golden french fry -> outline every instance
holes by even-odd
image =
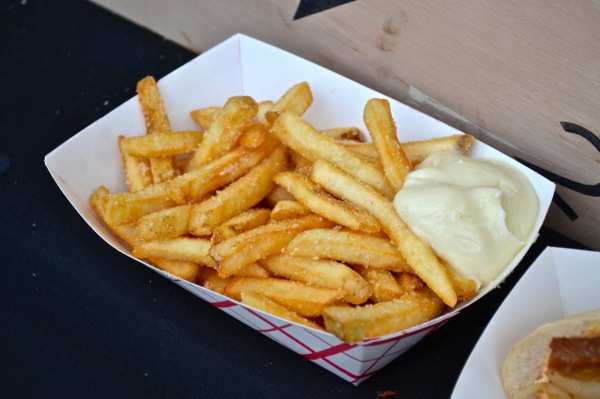
[[[137,87],[138,98],[146,123],[147,134],[160,134],[171,130],[170,123],[157,83],[153,77],[149,76],[138,82]],[[154,184],[171,179],[175,175],[175,171],[171,157],[156,157],[150,159],[150,163]]]
[[[219,225],[228,219],[254,206],[270,193],[276,185],[272,179],[274,175],[285,168],[287,161],[285,147],[279,146],[265,159],[246,174],[208,199],[194,205],[191,210],[189,222],[189,232],[197,236],[208,235]]]
[[[316,257],[340,261],[345,263],[373,268],[384,269],[394,271],[413,271],[395,245],[391,243],[389,239],[375,236],[360,232],[338,229],[312,229],[299,234],[284,248],[283,253],[294,256],[309,257]]]
[[[139,218],[137,222],[138,234],[141,239],[145,241],[167,239],[183,235],[188,232],[188,221],[191,209],[191,205],[181,205],[165,209],[145,215]]]
[[[252,208],[233,217],[227,220],[220,225],[214,228],[211,239],[213,245],[217,244],[222,241],[236,236],[244,232],[265,224],[268,222],[271,214],[271,210],[264,208]]]
[[[308,317],[315,317],[321,315],[325,306],[333,304],[337,301],[337,290],[327,288],[310,286],[299,282],[275,278],[267,278],[235,277],[227,286],[225,290],[225,294],[234,299],[240,301],[242,292],[248,291],[252,291],[265,296],[271,300],[301,315]]]
[[[429,245],[412,232],[408,226],[403,222],[395,211],[391,202],[372,188],[339,169],[324,161],[316,161],[313,165],[311,178],[325,189],[338,197],[362,206],[378,219],[384,231],[398,248],[414,272],[450,307],[454,307],[457,302],[457,294],[446,270],[440,262]]]
[[[258,105],[251,97],[245,96],[234,96],[229,99],[220,111],[216,118],[205,132],[203,139],[191,159],[187,167],[187,172],[195,169],[223,155],[228,151],[233,148],[243,131],[253,120],[258,110]]]
[[[305,176],[309,176],[312,169],[312,162],[306,158],[299,155],[295,152],[291,151],[293,161],[294,165],[293,171],[301,175]]]
[[[299,116],[303,115],[310,106],[313,100],[311,88],[307,82],[301,82],[296,84],[287,90],[282,96],[271,108],[269,112],[279,113],[285,111],[291,112]]]
[[[258,122],[252,123],[244,130],[239,139],[239,145],[249,148],[257,148],[263,143],[267,136],[268,132],[264,125]]]
[[[138,191],[148,186],[153,184],[153,180],[151,171],[150,160],[143,158],[139,158],[131,155],[123,149],[122,145],[124,138],[123,136],[119,136],[119,145],[126,183],[130,192]]]
[[[133,192],[110,194],[106,200],[104,212],[109,226],[115,226],[136,221],[141,217],[147,214],[161,210],[176,205],[170,196],[169,186],[163,183],[146,187],[144,189]]]
[[[277,185],[267,196],[264,201],[266,205],[272,208],[280,201],[284,201],[288,200],[291,201],[295,201],[295,197],[282,187]]]
[[[216,292],[220,294],[225,295],[225,290],[226,286],[230,283],[233,278],[231,277],[226,278],[220,277],[215,269],[205,267],[200,269],[196,277],[196,283],[212,291]]]
[[[319,159],[327,161],[378,190],[388,198],[392,198],[395,194],[382,171],[372,164],[357,156],[334,140],[322,134],[299,116],[289,112],[282,112],[276,120],[271,131],[281,142],[303,156],[314,162]]]
[[[434,152],[448,150],[455,150],[459,152],[463,155],[467,153],[474,139],[473,136],[466,134],[456,134],[453,135],[430,139],[413,141],[407,141],[402,143],[403,150],[413,166],[417,165]],[[343,145],[352,152],[357,155],[374,162],[380,161],[379,154],[374,144],[369,142],[358,142],[351,140],[338,139],[337,142]]]
[[[309,285],[329,288],[338,290],[340,299],[353,304],[361,304],[367,301],[372,293],[372,288],[370,284],[355,271],[351,268],[339,262],[328,260],[296,257],[283,255],[273,255],[259,261],[269,272],[276,276],[305,283]]]
[[[233,275],[243,266],[279,252],[298,234],[309,229],[323,227],[333,227],[333,223],[317,215],[310,215],[301,218],[284,220],[263,225],[216,244],[210,250],[210,254],[217,263],[217,269],[222,277],[227,277]]]
[[[246,305],[269,314],[304,326],[323,331],[324,329],[320,326],[307,318],[299,315],[298,313],[294,312],[263,295],[252,291],[241,291],[241,300],[242,304]]]
[[[275,221],[279,221],[281,220],[300,217],[308,215],[313,212],[297,201],[295,200],[283,200],[278,202],[277,202],[271,211],[270,218]]]
[[[133,222],[112,227],[113,232],[122,240],[126,243],[132,248],[142,242],[139,237],[137,231],[137,223]]]
[[[105,209],[106,203],[110,195],[110,191],[104,186],[99,186],[90,197],[89,202],[91,207],[100,218],[108,225],[108,221],[105,216]]]
[[[203,133],[199,131],[171,131],[158,134],[128,137],[121,140],[121,150],[135,157],[159,157],[180,155],[190,153],[196,148],[202,139]]]
[[[412,273],[408,272],[401,272],[396,274],[396,279],[398,283],[402,288],[406,292],[410,292],[424,287],[424,283],[419,277]],[[458,295],[458,290],[457,293]]]
[[[366,139],[363,133],[359,128],[355,127],[341,127],[339,128],[334,128],[322,130],[320,131],[325,135],[336,140],[347,140],[355,142],[365,142]]]
[[[160,269],[170,274],[186,281],[195,282],[197,274],[201,266],[193,262],[169,259],[157,258],[149,258],[150,262]]]
[[[245,174],[258,164],[274,150],[279,143],[276,139],[267,137],[259,147],[255,148],[250,148],[239,146],[220,157],[209,163],[201,166],[194,170],[179,176],[170,181],[171,196],[178,204],[198,202],[212,192],[232,182]]]
[[[257,263],[251,263],[243,266],[236,274],[236,276],[243,277],[251,277],[264,278],[272,276],[263,266]]]
[[[381,302],[393,300],[398,298],[405,294],[405,291],[396,279],[396,278],[389,270],[365,267],[359,266],[355,268],[358,273],[374,288],[370,298],[373,303]]]
[[[265,100],[267,101],[260,101],[258,104],[258,111],[256,116],[256,120],[260,123],[264,125],[264,126],[269,128],[270,124],[267,120],[266,115],[272,108],[274,104],[274,102],[270,100]]]
[[[465,277],[457,271],[451,267],[445,262],[441,261],[444,265],[457,293],[458,300],[468,300],[473,298],[477,293],[479,286],[477,282],[471,279]]]
[[[405,330],[430,320],[440,315],[444,309],[444,304],[435,294],[434,296],[427,288],[409,293],[395,300],[357,307],[343,306],[329,306],[324,309],[323,314],[326,329],[346,342],[356,342],[367,339]]]
[[[372,142],[359,142],[351,140],[341,140],[339,139],[335,141],[342,145],[356,155],[369,161],[373,163],[381,163],[380,157],[376,147]]]
[[[348,227],[355,230],[362,230],[368,232],[376,232],[380,230],[379,222],[371,215],[363,209],[353,204],[350,204],[333,197],[319,187],[303,175],[294,172],[286,171],[274,175],[274,181],[279,185],[283,187],[295,197],[297,201],[312,211],[335,222],[340,225]]]
[[[398,139],[396,127],[390,109],[389,101],[382,99],[372,99],[367,102],[364,111],[364,121],[380,156],[382,162],[385,175],[393,189],[397,192],[403,187],[405,177],[413,168],[412,164],[405,154],[401,144]]]
[[[197,238],[183,237],[170,238],[172,239],[143,242],[134,247],[132,251],[132,255],[138,258],[144,258],[148,259],[155,258],[160,258],[183,261],[187,261],[215,268],[215,263],[208,253],[211,246],[210,240]]]
[[[467,153],[474,139],[473,136],[466,134],[458,134],[425,140],[404,142],[402,145],[404,151],[413,165],[416,165],[424,160],[428,156],[437,151],[450,150],[457,150],[463,155]]]
[[[204,131],[208,130],[208,129],[215,119],[221,110],[221,107],[213,106],[193,110],[189,113],[192,118],[199,126]]]

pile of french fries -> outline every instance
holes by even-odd
[[[368,143],[358,127],[337,127],[319,131],[301,117],[313,102],[311,88],[305,81],[293,86],[276,101],[258,102],[248,96],[233,96],[222,106],[189,110],[199,129],[192,131],[173,131],[155,80],[149,76],[138,82],[137,91],[147,130],[146,135],[118,138],[128,192],[112,193],[102,185],[93,193],[89,203],[106,225],[132,248],[132,254],[173,275],[205,287],[254,308],[315,329],[328,331],[349,343],[400,331],[423,323],[476,294],[476,285],[450,269],[397,215],[391,203],[396,192],[402,189],[405,176],[430,153],[451,148],[466,154],[473,138],[468,135],[454,135],[437,139],[399,143],[388,100],[378,99],[367,101],[363,119],[373,141]]]

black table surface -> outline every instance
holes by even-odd
[[[546,246],[582,247],[545,227],[531,251],[504,284],[357,387],[270,340],[108,246],[84,222],[55,185],[43,162],[44,156],[67,139],[135,94],[135,82],[148,74],[160,78],[197,55],[87,1],[2,0],[0,7],[0,75],[3,83],[0,98],[0,265],[0,397],[223,397],[242,398],[267,397],[448,398],[468,356],[494,312],[526,269]]]

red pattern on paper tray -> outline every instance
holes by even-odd
[[[436,330],[443,322],[405,333],[396,335],[386,339],[374,339],[352,344],[344,342],[331,334],[295,324],[285,320],[260,312],[231,300],[219,294],[177,278],[170,278],[174,282],[240,321],[300,355],[348,381],[357,385],[391,362],[418,342],[425,336]]]

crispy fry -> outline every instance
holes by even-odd
[[[401,297],[405,292],[394,276],[390,271],[383,269],[361,267],[356,267],[357,272],[373,287],[372,294],[370,298],[373,303],[381,302],[393,300]]]
[[[324,309],[323,313],[326,329],[347,342],[356,342],[366,339],[401,331],[416,326],[440,315],[444,308],[444,303],[435,295],[426,289],[411,292],[396,300],[358,307],[340,306],[329,306]]]
[[[289,255],[307,257],[317,257],[340,261],[345,263],[373,268],[384,269],[394,271],[413,271],[395,245],[386,238],[377,237],[360,232],[336,229],[312,229],[297,235],[286,247],[283,252]]]
[[[456,290],[458,299],[462,301],[471,299],[476,295],[479,288],[479,284],[475,281],[467,278],[462,275],[457,271],[451,267],[445,262],[441,261],[445,266],[449,276]]]
[[[252,123],[244,130],[239,139],[239,145],[249,148],[257,148],[263,143],[267,136],[268,132],[264,125],[258,122]]]
[[[192,282],[196,281],[196,276],[200,267],[198,264],[188,261],[175,260],[171,259],[157,258],[150,258],[149,260],[160,269],[172,275],[184,280]]]
[[[153,258],[161,258],[182,261],[187,261],[215,268],[215,264],[213,260],[208,254],[211,245],[210,240],[197,238],[183,237],[178,237],[165,240],[158,240],[141,243],[133,248],[132,253],[135,257],[148,259]]]
[[[146,123],[147,134],[160,134],[171,130],[170,123],[158,86],[153,77],[149,76],[138,82],[137,87],[138,98]],[[150,162],[153,179],[154,184],[170,179],[175,175],[175,171],[171,157],[157,157],[150,158]]]
[[[243,266],[236,274],[236,276],[243,277],[255,277],[264,278],[272,276],[263,266],[257,263],[251,263]]]
[[[421,162],[428,156],[437,151],[450,150],[454,149],[458,151],[463,155],[467,153],[474,139],[473,136],[466,134],[458,134],[454,135],[426,140],[404,142],[402,145],[403,149],[413,165],[415,165]]]
[[[403,256],[414,271],[448,306],[453,307],[457,304],[457,295],[453,285],[445,269],[440,263],[432,249],[427,244],[411,231],[409,227],[402,221],[395,211],[391,202],[373,189],[362,183],[348,174],[323,161],[314,162],[311,178],[325,189],[338,197],[362,206],[375,216],[379,221],[383,229],[400,251]]]
[[[210,126],[216,118],[220,111],[221,111],[221,107],[213,106],[209,106],[211,107],[206,107],[198,109],[192,110],[190,113],[190,115],[195,122],[197,123],[200,128],[204,131],[208,130]]]
[[[268,121],[266,117],[267,112],[269,112],[272,108],[274,104],[274,102],[270,100],[266,100],[264,101],[260,101],[258,104],[258,111],[256,116],[256,120],[260,123],[266,128],[270,127],[270,123]]]
[[[335,128],[322,130],[321,132],[325,135],[333,139],[340,140],[349,140],[357,142],[365,142],[365,137],[363,133],[359,128],[355,127],[344,127],[340,128]]]
[[[220,277],[215,269],[204,267],[199,270],[196,277],[196,283],[212,291],[216,292],[220,294],[225,295],[225,288],[233,278],[231,277],[226,278]]]
[[[131,155],[137,157],[160,157],[180,155],[190,153],[195,149],[202,139],[203,133],[199,131],[171,131],[158,134],[128,137],[120,141],[121,149]]]
[[[232,182],[245,174],[257,165],[275,149],[278,144],[277,140],[270,138],[266,138],[262,144],[256,148],[250,148],[239,146],[211,162],[171,180],[170,183],[171,196],[178,204],[198,202],[212,192]]]
[[[236,300],[241,300],[241,293],[245,291],[252,291],[265,296],[275,302],[301,315],[308,317],[315,317],[321,315],[325,306],[335,303],[337,299],[337,290],[327,288],[310,286],[299,282],[275,278],[263,278],[235,277],[227,286],[225,290],[226,295]]]
[[[275,185],[272,179],[274,175],[285,168],[287,159],[285,149],[280,146],[249,172],[210,198],[192,206],[189,222],[189,231],[193,234],[199,236],[210,234],[217,226],[233,216],[250,208],[258,203],[271,192]]]
[[[89,202],[91,207],[95,212],[106,224],[110,226],[108,220],[106,219],[105,212],[106,203],[110,195],[110,191],[104,186],[99,186],[90,197]]]
[[[272,255],[260,261],[260,264],[264,266],[268,271],[276,276],[305,283],[309,285],[329,288],[338,290],[340,299],[353,304],[362,304],[372,295],[372,288],[370,284],[355,271],[351,268],[341,263],[334,261],[318,259],[313,259],[281,255]]]
[[[278,184],[283,187],[295,197],[297,201],[312,211],[335,222],[340,225],[348,227],[355,230],[361,230],[369,232],[376,232],[380,230],[380,224],[375,218],[359,206],[345,202],[333,197],[319,187],[304,176],[294,172],[280,172],[274,177],[274,181]]]
[[[264,208],[253,208],[232,217],[220,225],[214,228],[211,240],[213,245],[227,239],[232,238],[244,232],[265,224],[269,221],[271,210]]]
[[[300,117],[292,113],[282,112],[276,120],[271,131],[279,140],[292,149],[313,162],[319,159],[327,161],[378,190],[388,198],[392,198],[395,194],[382,171],[368,162],[355,155],[343,146],[321,133]]]
[[[267,196],[264,201],[266,205],[272,208],[280,201],[284,201],[287,200],[291,201],[295,201],[294,196],[290,194],[287,190],[282,187],[277,185]]]
[[[110,194],[106,200],[105,205],[105,216],[108,221],[109,226],[115,226],[136,221],[141,217],[147,214],[161,210],[176,205],[172,199],[171,200],[169,187],[164,183],[146,187],[144,189],[133,192]]]
[[[411,163],[407,157],[398,139],[396,128],[391,112],[389,102],[383,99],[372,99],[367,102],[364,111],[364,121],[368,129],[382,161],[385,175],[393,189],[397,192],[401,189],[404,183],[405,176],[414,169]]]
[[[434,152],[446,150],[454,150],[459,151],[463,155],[467,153],[474,139],[472,135],[465,134],[454,135],[424,140],[408,141],[402,143],[403,150],[413,166],[417,165]],[[339,139],[335,141],[343,145],[348,149],[357,155],[374,162],[379,161],[379,154],[374,144],[369,142],[359,142],[350,140]]]
[[[139,218],[137,222],[138,234],[141,239],[147,241],[171,238],[183,235],[188,232],[188,221],[191,209],[191,205],[181,205],[165,209],[145,215]]]
[[[138,191],[154,183],[153,181],[150,163],[149,159],[139,158],[131,155],[123,149],[122,145],[124,138],[123,136],[119,136],[119,145],[126,183],[130,192]]]
[[[277,253],[299,233],[309,229],[323,227],[333,227],[333,223],[317,215],[310,215],[301,218],[284,220],[263,225],[216,244],[210,250],[210,254],[217,263],[217,268],[221,276],[225,277],[233,275],[244,265],[255,262],[267,256]]]
[[[323,331],[324,329],[320,326],[307,318],[299,315],[298,313],[294,312],[263,295],[252,291],[241,291],[241,300],[242,304],[246,305],[269,314],[304,326]]]
[[[187,167],[187,172],[195,169],[223,155],[232,148],[233,148],[243,131],[253,120],[258,110],[258,105],[251,97],[245,96],[235,96],[228,100],[204,134],[204,138],[196,150]]]
[[[401,272],[396,274],[396,279],[398,283],[402,288],[406,292],[410,292],[424,287],[424,283],[419,277],[412,273],[408,272]]]
[[[285,111],[291,112],[299,116],[302,116],[310,106],[313,100],[311,89],[307,82],[301,82],[296,84],[287,90],[277,102],[271,107],[270,112],[277,113]]]
[[[271,211],[270,218],[275,221],[278,221],[286,219],[295,218],[308,215],[313,212],[297,201],[295,200],[283,200],[278,202],[277,202]]]

